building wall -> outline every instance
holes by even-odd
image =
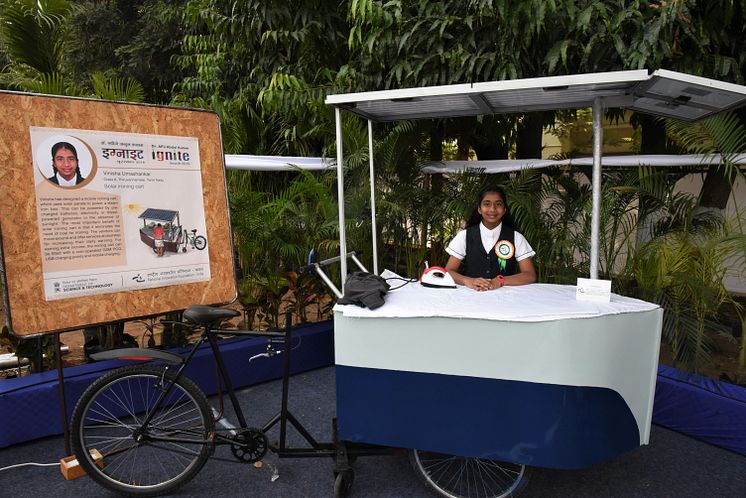
[[[592,124],[590,110],[579,110],[576,123],[561,127],[565,133],[561,136],[556,135],[557,130],[546,129],[543,137],[542,158],[549,159],[572,153],[581,156],[592,156]],[[615,123],[604,122],[604,139],[603,154],[608,155],[633,154],[633,149],[635,131],[629,123],[630,113],[626,113],[626,120]],[[742,178],[737,180],[725,212],[726,219],[737,221],[740,214],[740,220],[746,227],[746,181]],[[726,281],[726,288],[731,292],[742,295],[746,295],[746,275],[738,274],[735,269],[736,261],[730,269]],[[679,181],[676,187],[678,191],[699,195],[704,179],[704,174],[692,174]]]
[[[746,227],[746,182],[742,177],[736,180],[735,185],[724,214],[727,220],[732,220],[737,223],[740,215],[740,221],[745,229]],[[746,295],[746,275],[736,273],[735,266],[731,266],[726,281],[726,288],[731,292],[741,295]],[[677,184],[677,190],[690,193],[694,195],[698,195],[702,186],[704,175],[696,174],[698,175],[690,175],[680,180]]]

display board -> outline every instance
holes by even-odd
[[[219,118],[213,113],[205,111],[74,98],[0,92],[0,111],[4,117],[4,132],[0,147],[0,233],[2,237],[3,295],[8,326],[15,335],[28,336],[180,310],[196,303],[215,304],[231,302],[237,295]]]

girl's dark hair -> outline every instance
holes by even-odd
[[[63,148],[71,151],[78,161],[78,156],[77,151],[73,145],[67,142],[58,142],[52,147],[51,152],[53,160],[59,150]]]
[[[466,223],[466,228],[479,224],[482,220],[482,216],[479,214],[478,209],[487,193],[497,193],[502,199],[505,204],[505,213],[500,221],[516,229],[515,225],[510,214],[510,211],[506,193],[503,188],[493,185],[489,185],[485,187],[478,193],[476,205],[472,211]]]

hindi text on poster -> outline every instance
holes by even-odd
[[[202,185],[199,141],[192,137],[155,135],[88,130],[33,127],[28,128],[32,145],[37,217],[45,295],[47,301],[66,298],[205,281],[210,281],[210,262]]]

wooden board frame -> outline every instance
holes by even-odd
[[[202,110],[0,91],[0,110],[4,118],[3,139],[0,143],[0,247],[2,262],[3,299],[8,327],[13,334],[26,337],[77,329],[94,325],[163,314],[184,309],[192,304],[228,304],[236,299],[237,291],[223,152],[219,117],[214,113]],[[41,127],[198,138],[206,232],[209,248],[210,279],[206,281],[51,300],[45,300],[40,236],[38,224],[30,127]]]

